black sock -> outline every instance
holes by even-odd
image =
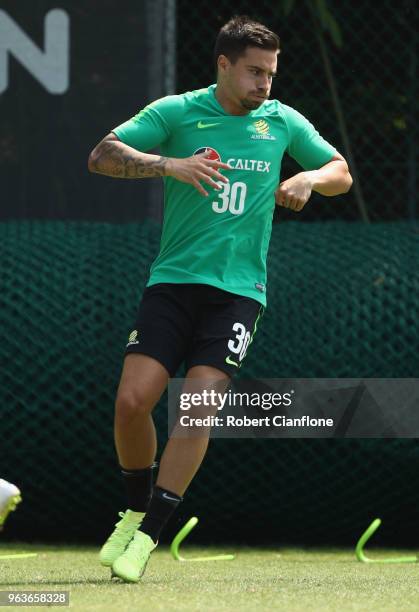
[[[150,536],[154,542],[158,541],[161,531],[172,515],[183,498],[172,492],[156,486],[153,489],[152,495],[146,515],[141,525],[140,530]]]
[[[140,512],[146,512],[152,491],[153,483],[153,465],[143,469],[134,470],[126,469],[120,466],[126,490],[128,504],[128,508],[133,511]]]

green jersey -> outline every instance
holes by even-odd
[[[285,151],[306,170],[317,169],[331,160],[337,151],[320,136],[311,123],[298,112],[276,100],[267,100],[258,108],[242,116],[228,114],[219,103],[215,95],[216,84],[207,88],[165,97],[153,102],[128,121],[112,130],[122,142],[142,152],[159,146],[162,155],[168,157],[185,158],[207,150],[211,159],[220,159],[230,165],[232,170],[221,170],[229,179],[229,184],[219,183],[223,189],[219,191],[203,183],[209,195],[204,198],[193,186],[170,177],[164,177],[165,194],[163,227],[159,254],[152,265],[147,286],[159,283],[204,283],[237,294],[253,298],[266,307],[266,262],[275,205],[274,193],[280,181],[281,161]]]

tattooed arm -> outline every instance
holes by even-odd
[[[220,169],[232,169],[229,165],[220,161],[208,159],[209,153],[206,152],[186,158],[169,158],[141,152],[121,142],[114,134],[110,133],[96,146],[90,154],[88,162],[88,171],[118,178],[139,178],[169,176],[181,181],[193,185],[204,197],[209,195],[201,184],[201,180],[215,189],[222,189],[216,181],[228,182],[228,179],[219,172]]]
[[[156,155],[139,152],[135,149],[123,143],[117,138],[115,134],[110,133],[96,146],[90,154],[88,161],[88,168],[90,172],[101,174],[117,178],[133,178],[160,177],[166,175],[166,169],[168,158]]]

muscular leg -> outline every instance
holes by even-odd
[[[126,581],[136,582],[144,571],[148,558],[157,545],[162,530],[176,509],[181,500],[183,494],[199,467],[206,452],[210,430],[198,437],[178,438],[170,437],[166,446],[161,460],[157,484],[153,490],[146,514],[137,533],[136,532],[124,552],[113,562],[112,567],[113,573]],[[188,371],[183,391],[187,392],[191,388],[194,392],[198,392],[199,387],[209,390],[214,389],[218,390],[227,388],[229,377],[218,369],[207,366],[195,366]],[[193,379],[204,379],[203,383],[199,381]],[[209,412],[213,411],[211,406]]]
[[[115,406],[115,444],[127,494],[128,507],[126,512],[120,514],[121,520],[116,523],[115,529],[102,547],[99,556],[101,564],[105,566],[112,566],[125,550],[144,518],[152,491],[152,466],[156,453],[156,435],[151,412],[167,386],[168,372],[157,360],[142,354],[128,354],[125,358]]]
[[[209,429],[208,435],[200,437],[181,438],[171,437],[168,441],[161,459],[157,482],[157,486],[182,496],[199,468],[205,455],[208,446],[209,436]],[[216,389],[220,392],[226,387],[230,379],[225,373],[218,369],[208,366],[195,366],[190,369],[187,374],[187,379],[218,380],[220,381],[225,380],[225,386]],[[193,391],[197,393],[196,383]],[[187,391],[187,383],[183,389]]]
[[[115,444],[120,465],[127,469],[140,469],[150,466],[156,458],[156,433],[151,413],[167,386],[169,375],[167,371],[157,360],[142,354],[128,354],[125,358],[124,364],[116,400],[114,430]]]

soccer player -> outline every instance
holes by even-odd
[[[21,494],[19,489],[13,484],[3,479],[0,479],[0,531],[2,530],[5,522],[10,512],[16,509],[17,504],[21,502]]]
[[[205,88],[155,100],[129,120],[112,130],[89,154],[89,171],[117,178],[163,177],[165,189],[164,218],[159,255],[152,264],[135,325],[128,342],[115,407],[115,443],[128,498],[128,508],[101,550],[100,561],[126,582],[138,582],[163,528],[175,510],[203,460],[209,437],[169,438],[162,456],[156,486],[152,486],[152,467],[156,454],[156,435],[151,413],[180,364],[185,361],[187,381],[218,381],[226,385],[242,365],[266,305],[266,261],[275,204],[300,212],[314,191],[329,197],[349,191],[352,181],[346,161],[298,111],[270,97],[272,81],[276,74],[280,38],[265,26],[244,16],[234,17],[220,29],[215,46],[217,82]],[[281,160],[287,152],[304,170],[279,184]],[[161,156],[146,152],[159,145]]]

